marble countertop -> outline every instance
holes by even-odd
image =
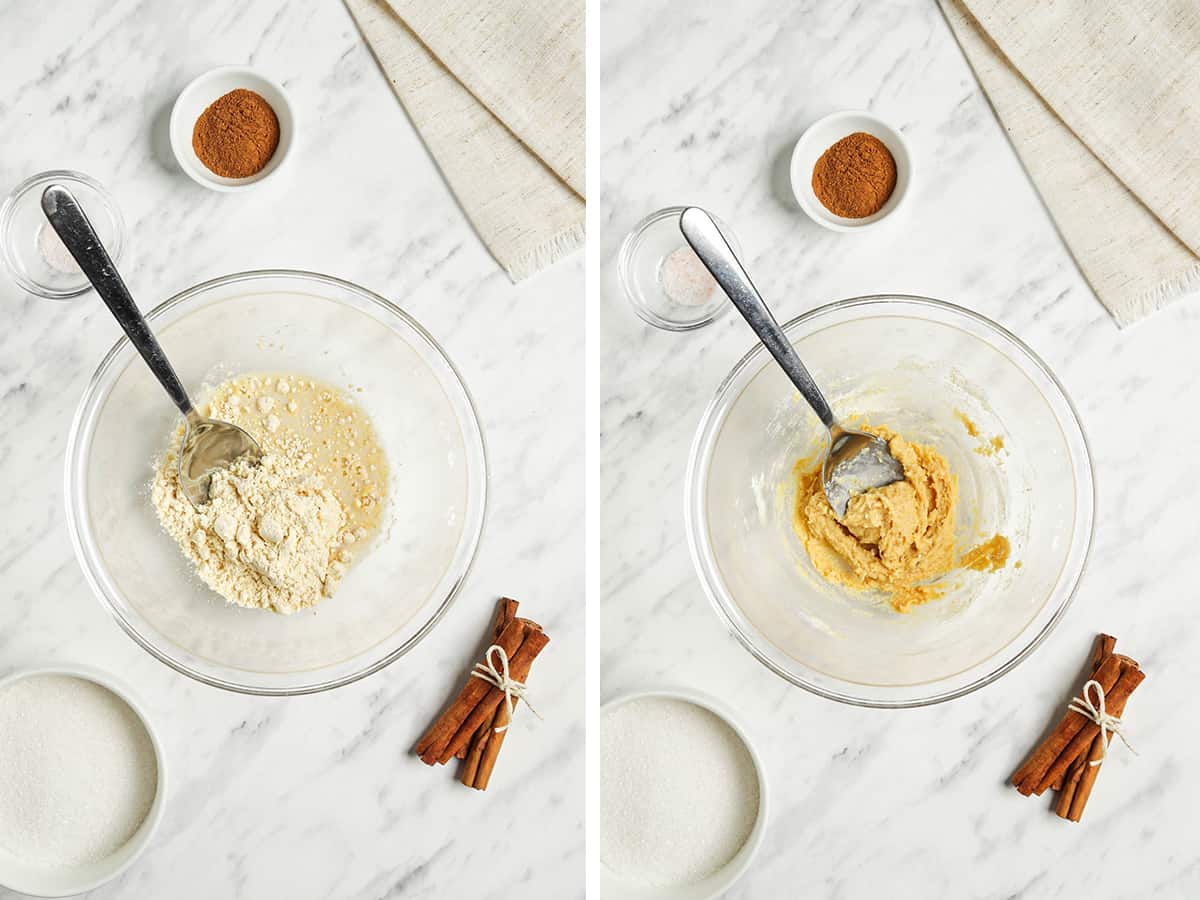
[[[1200,772],[1193,763],[1200,734],[1200,628],[1196,616],[1195,538],[1200,489],[1190,477],[1200,426],[1189,399],[1200,386],[1194,346],[1200,331],[1200,305],[1178,304],[1123,332],[1117,329],[1079,275],[932,0],[782,3],[757,0],[715,8],[676,0],[604,0],[603,10],[602,187],[602,697],[661,683],[699,688],[735,707],[766,761],[772,792],[771,822],[760,856],[730,897],[1193,897],[1200,893]],[[760,665],[722,628],[691,567],[682,520],[683,472],[693,432],[718,383],[754,341],[736,314],[688,335],[658,332],[634,317],[616,282],[615,254],[627,229],[653,209],[682,203],[704,204],[737,232],[757,284],[782,321],[834,299],[878,292],[910,292],[952,300],[992,317],[1028,342],[1056,371],[1079,409],[1091,444],[1098,485],[1096,541],[1075,602],[1055,632],[1032,656],[998,682],[964,699],[930,708],[892,712],[839,706],[790,686]],[[1003,782],[1045,727],[1099,630],[1113,632],[1150,675],[1126,717],[1137,755],[1114,749],[1079,826],[1057,820],[1042,801],[1022,798]],[[799,212],[787,188],[787,154],[808,122],[841,108],[871,108],[904,130],[920,168],[904,223],[851,237],[820,230]],[[1153,465],[1140,458],[1152,435],[1158,449]]]
[[[10,37],[0,63],[1,192],[38,170],[73,167],[97,177],[117,197],[130,232],[122,270],[144,310],[202,279],[251,268],[304,268],[347,278],[395,300],[429,329],[461,370],[482,416],[491,465],[489,517],[475,566],[450,613],[412,653],[376,675],[332,693],[284,700],[239,696],[197,684],[159,664],[124,635],[90,594],[69,545],[61,486],[64,444],[78,397],[119,329],[93,294],[65,305],[30,297],[0,277],[0,455],[4,513],[0,535],[0,675],[41,660],[102,666],[131,684],[160,731],[169,758],[170,788],[162,829],[139,864],[94,897],[212,898],[554,897],[582,896],[583,864],[583,257],[581,253],[515,288],[479,244],[340,3],[146,3],[75,0],[68,3],[8,3],[0,7],[0,32]],[[535,672],[540,723],[529,716],[514,729],[487,795],[466,790],[445,770],[429,771],[408,751],[461,678],[464,647],[476,647],[501,592],[523,599],[555,639]],[[255,65],[284,84],[302,118],[295,156],[278,179],[244,195],[213,194],[189,181],[171,160],[164,129],[175,94],[208,67],[230,63]]]

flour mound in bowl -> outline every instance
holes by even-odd
[[[334,591],[344,569],[335,551],[347,516],[337,498],[324,487],[323,479],[297,470],[287,459],[269,454],[256,464],[243,458],[213,475],[210,502],[198,510],[180,492],[174,453],[164,460],[154,484],[153,499],[164,528],[177,541],[204,582],[234,604],[288,613],[310,606]]]
[[[387,469],[373,427],[365,412],[333,387],[295,375],[253,376],[227,380],[214,391],[204,413],[240,426],[259,442],[264,455],[257,465],[244,458],[213,474],[209,502],[197,510],[185,496],[179,481],[178,457],[184,430],[179,427],[157,467],[150,496],[161,523],[205,583],[232,604],[286,614],[310,607],[335,593],[355,557],[377,527],[386,491]]]

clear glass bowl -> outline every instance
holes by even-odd
[[[24,290],[47,299],[70,300],[91,291],[91,284],[73,260],[41,210],[41,194],[50,184],[61,184],[70,190],[91,222],[114,263],[120,262],[125,241],[124,220],[114,200],[100,183],[85,174],[69,170],[52,170],[31,176],[16,187],[0,207],[0,253],[13,280]]]
[[[757,660],[792,683],[829,698],[863,706],[900,707],[926,705],[962,696],[1000,677],[1028,655],[1056,625],[1070,602],[1089,551],[1093,527],[1094,485],[1089,453],[1079,419],[1064,391],[1046,365],[1013,335],[976,313],[939,301],[910,296],[869,296],[823,306],[788,322],[784,329],[839,414],[888,425],[909,437],[938,446],[959,478],[960,498],[956,537],[965,547],[1002,532],[1012,544],[1008,566],[996,573],[954,572],[946,576],[946,595],[904,614],[895,613],[883,597],[835,587],[816,573],[792,528],[795,462],[823,452],[827,433],[759,343],[736,365],[706,411],[692,446],[686,482],[686,518],[690,548],[700,578],[720,617]],[[983,441],[999,436],[1005,448],[985,456]],[[977,425],[981,437],[972,437],[956,414],[960,412]]]
[[[197,579],[177,545],[161,528],[148,494],[152,470],[179,418],[162,389],[125,338],[107,354],[83,395],[67,445],[66,486],[69,528],[81,567],[95,592],[132,639],[165,664],[204,683],[246,693],[280,695],[316,692],[353,682],[397,660],[431,630],[450,605],[472,562],[484,519],[487,467],[481,429],[467,389],[443,350],[413,319],[386,299],[339,279],[305,272],[260,270],[227,276],[195,286],[166,301],[147,316],[186,387],[202,403],[205,389],[237,373],[295,371],[350,390],[372,418],[390,464],[389,502],[373,545],[350,569],[337,594],[313,609],[288,616],[231,606]]]
[[[664,271],[672,254],[688,246],[679,228],[679,218],[686,207],[676,206],[659,210],[642,219],[625,238],[618,253],[618,275],[623,291],[637,315],[646,322],[663,330],[679,332],[694,330],[709,324],[728,311],[731,305],[715,281],[711,281],[711,291],[699,302],[679,302],[669,295],[664,285]],[[741,247],[736,237],[724,222],[713,216],[720,231],[737,255],[741,257]],[[686,253],[692,256],[694,267],[702,269],[703,265],[688,247]]]

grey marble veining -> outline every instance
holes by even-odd
[[[483,419],[491,466],[490,509],[479,556],[456,606],[416,650],[388,669],[334,693],[282,701],[237,696],[198,685],[158,664],[123,635],[92,596],[73,557],[66,531],[61,483],[65,439],[78,397],[118,330],[93,294],[69,305],[37,300],[0,279],[0,482],[4,497],[0,541],[0,673],[43,659],[103,666],[132,684],[159,728],[169,757],[171,787],[162,828],[145,858],[96,897],[315,898],[580,897],[583,868],[583,413],[581,253],[515,289],[482,249],[340,3],[35,2],[0,4],[0,128],[0,190],[49,167],[77,168],[98,178],[117,197],[130,229],[123,270],[144,310],[199,280],[250,268],[295,267],[342,276],[393,298],[430,330],[461,369]],[[554,637],[530,684],[545,721],[519,720],[486,796],[461,788],[448,770],[428,771],[408,751],[461,678],[464,648],[476,646],[500,592],[521,598]],[[164,130],[172,101],[186,82],[212,65],[255,64],[285,84],[301,118],[295,157],[278,179],[242,196],[211,193],[187,180],[171,159]]]
[[[731,897],[1193,897],[1200,894],[1200,773],[1194,765],[1200,668],[1194,560],[1200,488],[1189,475],[1200,432],[1194,398],[1200,385],[1194,345],[1200,332],[1200,306],[1177,305],[1124,332],[1118,331],[1079,275],[932,0],[688,3],[681,0],[605,0],[602,4],[602,479],[602,696],[662,683],[690,685],[735,706],[767,762],[774,810],[762,853]],[[616,282],[616,251],[628,228],[653,209],[680,203],[705,204],[735,228],[756,281],[781,321],[831,300],[875,292],[911,292],[955,301],[996,319],[1031,345],[1055,370],[1079,409],[1091,444],[1099,489],[1094,549],[1073,608],[1034,656],[990,687],[947,705],[902,712],[860,710],[813,697],[769,674],[724,631],[692,570],[681,517],[684,468],[693,433],[719,382],[754,341],[735,313],[690,335],[659,333],[635,318]],[[1047,725],[1098,629],[1113,632],[1150,674],[1126,717],[1137,757],[1117,747],[1106,765],[1081,826],[1060,822],[1042,801],[1022,798],[1003,781]],[[810,223],[794,204],[787,186],[787,155],[804,126],[831,110],[866,107],[888,118],[909,137],[918,169],[906,219],[863,235],[832,234]],[[1152,467],[1139,462],[1146,422],[1160,438],[1161,456]]]

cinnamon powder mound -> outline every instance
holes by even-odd
[[[818,199],[832,214],[845,218],[863,218],[874,214],[881,209],[890,197],[896,186],[897,170],[894,158],[883,142],[868,133],[856,132],[836,142],[825,151],[814,166],[812,178],[812,187]]]
[[[230,178],[244,178],[257,174],[267,165],[277,149],[280,136],[279,122],[274,110],[261,95],[247,89],[236,89],[222,96],[204,110],[195,123],[192,140],[193,148],[201,162],[211,171],[220,176]]]

